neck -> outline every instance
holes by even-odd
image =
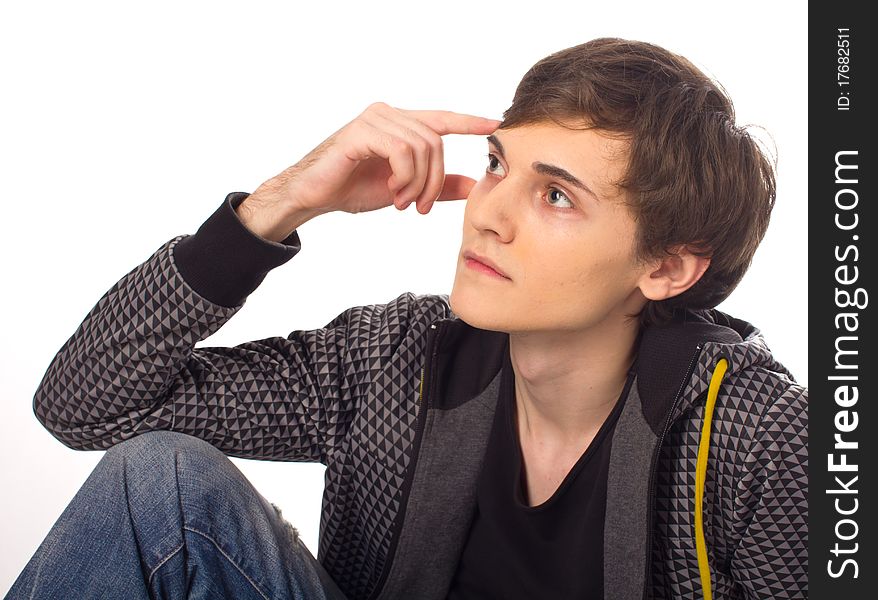
[[[605,323],[598,327],[584,331],[566,331],[510,333],[510,357],[515,375],[516,403],[520,435],[545,447],[563,447],[582,439],[583,435],[594,435],[612,410],[623,389],[636,352],[636,340],[639,328],[637,322],[628,321],[611,325]]]

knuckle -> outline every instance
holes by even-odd
[[[416,151],[420,154],[425,154],[431,150],[431,146],[429,142],[422,137],[415,135],[412,140],[412,144]]]
[[[410,142],[398,137],[391,137],[391,147],[395,150],[401,152],[410,152]]]
[[[420,134],[419,132],[412,128],[403,126],[402,133],[403,137],[414,150],[418,151],[422,151],[426,149],[428,144]]]

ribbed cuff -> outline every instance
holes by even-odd
[[[301,244],[297,229],[281,242],[274,242],[261,237],[251,231],[242,223],[234,209],[250,195],[245,192],[234,192],[227,195],[220,207],[203,223],[196,233],[179,240],[173,250],[173,257],[177,267],[185,281],[203,297],[219,305],[230,307],[239,306],[262,282],[270,270],[287,262],[301,250]]]

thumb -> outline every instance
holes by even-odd
[[[478,181],[464,175],[450,174],[445,177],[443,187],[436,201],[440,201],[466,199],[470,191]]]

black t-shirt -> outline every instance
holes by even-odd
[[[530,507],[527,500],[520,445],[515,420],[515,395],[514,376],[508,351],[501,376],[501,390],[484,461],[477,485],[477,508],[447,600],[496,599],[506,600],[554,598],[603,599],[603,527],[606,502],[607,477],[612,433],[633,379],[634,370],[630,371],[622,393],[614,408],[592,441],[551,497],[538,506]]]

